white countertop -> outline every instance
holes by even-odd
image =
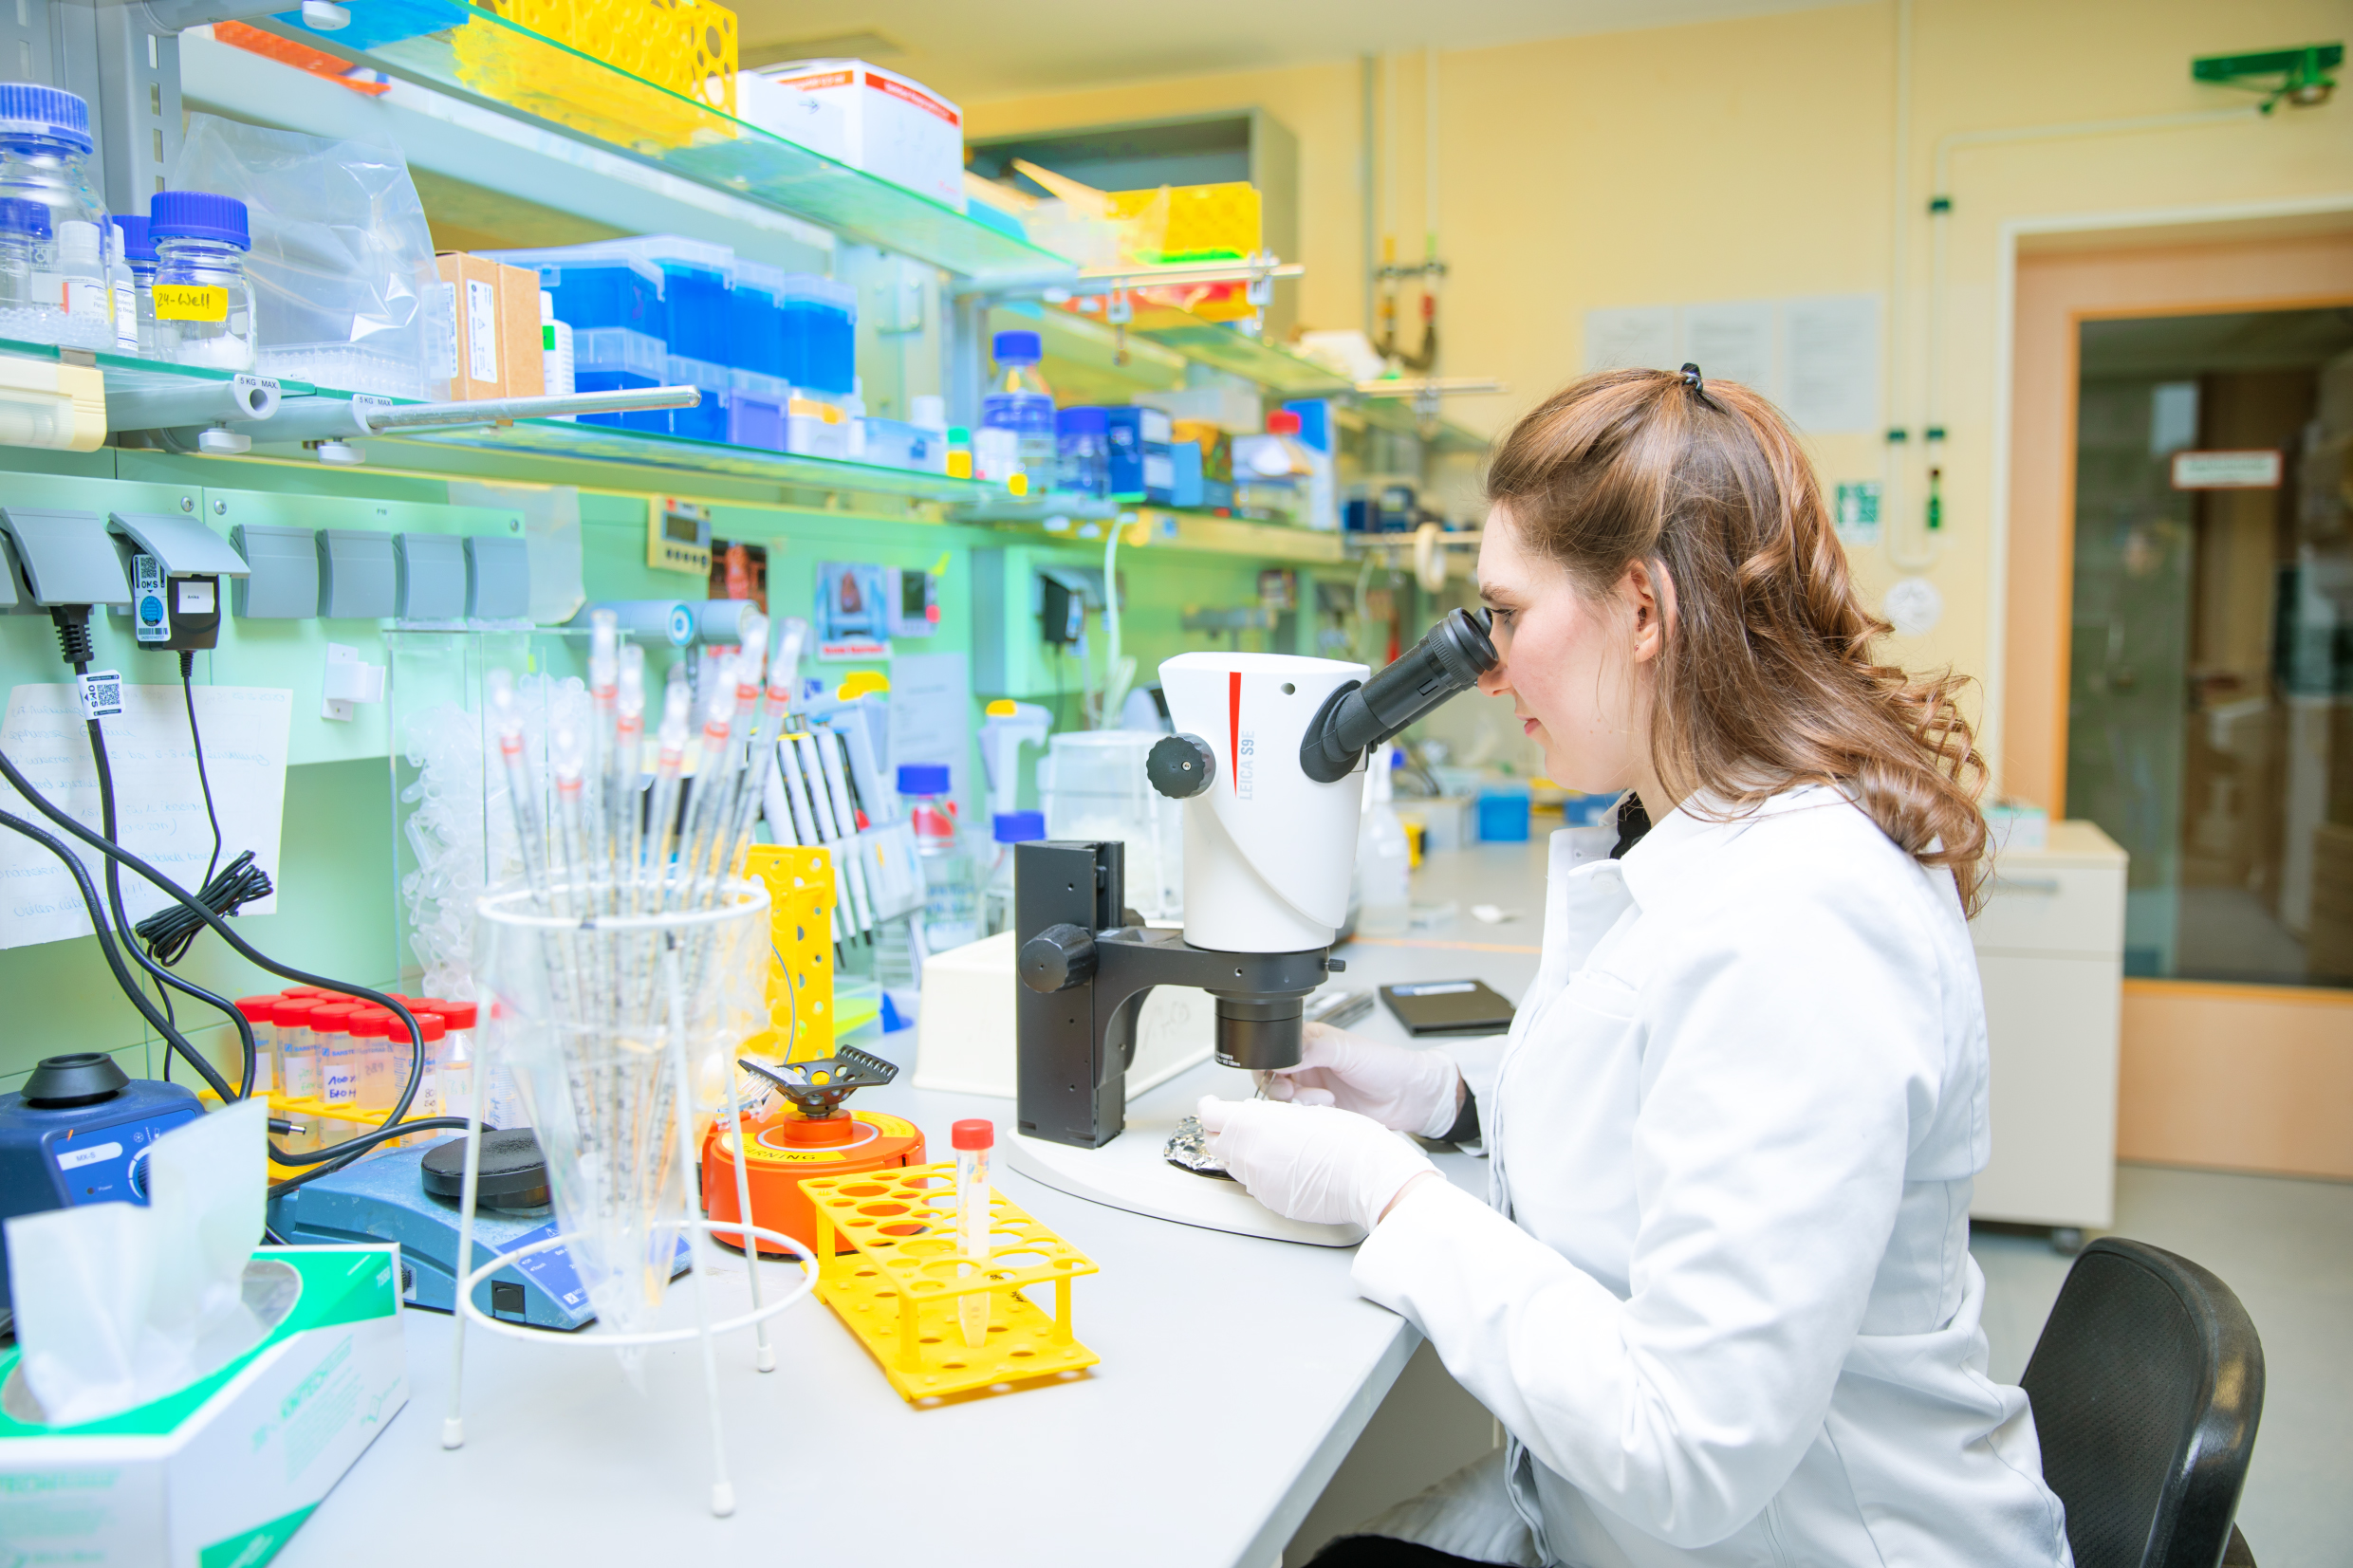
[[[286,1568],[488,1561],[502,1550],[526,1562],[713,1561],[746,1552],[830,1567],[921,1563],[1264,1568],[1273,1562],[1419,1341],[1410,1324],[1357,1296],[1347,1278],[1353,1253],[1202,1230],[1106,1208],[1002,1171],[1002,1190],[1098,1262],[1102,1272],[1074,1282],[1074,1331],[1102,1360],[1074,1382],[921,1410],[905,1404],[830,1310],[811,1298],[770,1323],[779,1370],[757,1374],[750,1331],[720,1339],[721,1405],[737,1512],[720,1521],[707,1511],[711,1459],[696,1345],[649,1351],[639,1392],[606,1352],[516,1343],[478,1330],[467,1335],[466,1447],[439,1448],[453,1320],[435,1312],[407,1312],[410,1401],[275,1559]],[[1417,901],[1461,903],[1459,917],[1400,939],[1343,950],[1352,987],[1414,979],[1480,977],[1515,1000],[1533,977],[1541,918],[1544,841],[1477,846],[1436,858],[1415,878]],[[914,1119],[938,1157],[955,1117],[1010,1120],[1011,1101],[892,1086],[855,1102]],[[749,1305],[744,1259],[720,1250],[710,1287],[719,1317]],[[1205,1064],[1139,1101],[1192,1098],[1248,1079]],[[1467,1154],[1437,1156],[1449,1178],[1483,1193],[1485,1166]],[[665,1307],[670,1322],[692,1323],[691,1281],[677,1281]],[[1357,1031],[1403,1042],[1402,1029],[1378,1005]],[[1519,910],[1516,922],[1483,926],[1466,913],[1474,902]],[[798,1269],[769,1263],[763,1276],[787,1284]],[[912,1055],[912,1033],[887,1042]]]

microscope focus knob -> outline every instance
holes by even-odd
[[[1215,778],[1215,754],[1207,742],[1193,734],[1179,733],[1163,737],[1151,749],[1147,758],[1147,777],[1155,788],[1165,797],[1181,800],[1195,796],[1206,790]]]
[[[1097,954],[1093,933],[1082,926],[1066,923],[1047,927],[1022,946],[1016,962],[1021,982],[1035,992],[1052,994],[1091,979],[1096,971]]]

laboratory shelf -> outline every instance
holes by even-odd
[[[726,445],[660,434],[555,420],[524,420],[509,426],[476,427],[372,436],[366,443],[371,452],[380,444],[397,444],[416,452],[454,448],[523,456],[624,465],[634,470],[756,481],[790,488],[894,496],[962,506],[984,506],[1006,495],[1002,485],[927,472]]]
[[[1139,306],[1121,346],[1118,329],[1091,316],[1050,308],[1042,315],[1046,353],[1063,375],[1055,389],[1099,396],[1095,381],[1123,378],[1149,391],[1166,389],[1165,362],[1172,356],[1237,376],[1284,399],[1328,397],[1342,403],[1344,422],[1428,442],[1440,451],[1481,452],[1489,445],[1486,437],[1444,420],[1426,427],[1409,399],[1363,396],[1353,381],[1312,360],[1224,324],[1170,306]],[[1081,378],[1084,384],[1066,389],[1064,381]],[[1129,363],[1120,363],[1122,345]]]
[[[461,26],[356,49],[335,32],[313,30],[290,14],[256,20],[254,25],[365,67],[609,148],[704,186],[753,200],[848,238],[923,261],[973,280],[1034,283],[1043,288],[1076,278],[1069,262],[903,187],[863,173],[477,9]]]
[[[1337,563],[1346,557],[1341,534],[1161,507],[1144,506],[1119,511],[1117,526],[1125,530],[1122,549],[1165,550],[1310,564]],[[1068,515],[1054,518],[1067,526],[1022,519],[959,518],[963,521],[993,521],[1003,531],[1028,536],[1047,544],[1099,546],[1107,542],[1108,530],[1101,520],[1075,522]]]

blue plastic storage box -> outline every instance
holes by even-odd
[[[794,274],[784,277],[777,298],[783,339],[783,378],[793,386],[830,397],[847,397],[855,389],[855,291],[820,276]]]
[[[778,303],[787,276],[782,269],[767,264],[738,260],[734,286],[730,297],[730,341],[724,358],[731,368],[783,383],[788,380],[785,367],[784,317]]]
[[[1528,787],[1505,785],[1483,787],[1476,800],[1479,837],[1482,842],[1526,842],[1530,837],[1531,796]]]

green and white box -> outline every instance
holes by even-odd
[[[270,1559],[405,1403],[407,1396],[398,1248],[389,1245],[256,1249],[245,1276],[245,1299],[269,1328],[259,1345],[179,1393],[100,1420],[65,1428],[45,1426],[11,1350],[0,1355],[0,1560],[14,1568],[257,1568]]]

